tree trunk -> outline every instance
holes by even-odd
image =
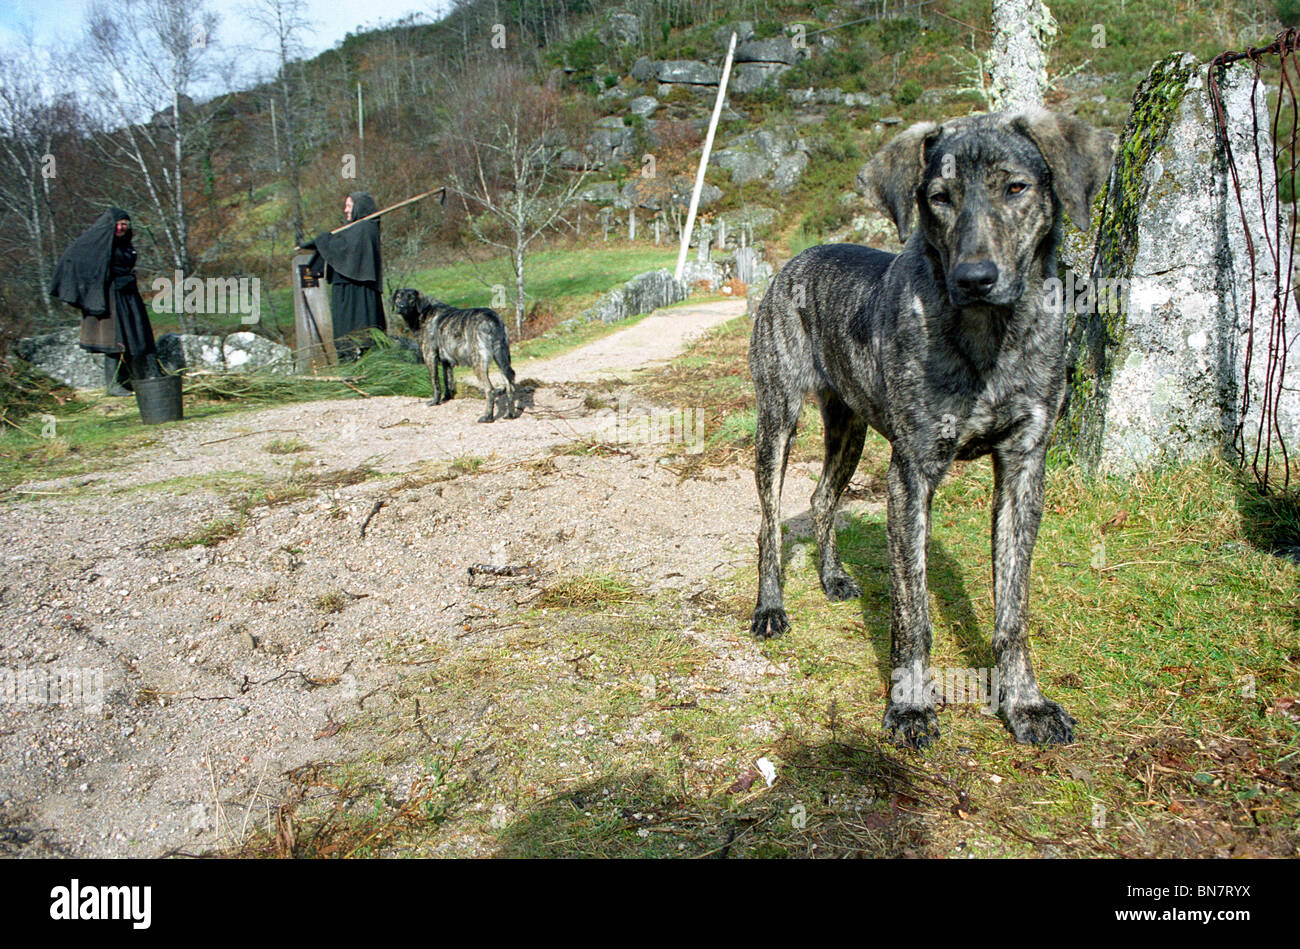
[[[522,339],[522,325],[525,306],[524,287],[524,243],[517,239],[515,253],[516,289],[516,340]]]
[[[992,0],[991,77],[990,100],[993,111],[1042,108],[1047,87],[1047,49],[1056,31],[1056,24],[1047,6],[1040,0]]]

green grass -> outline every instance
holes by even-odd
[[[1031,580],[1030,629],[1034,660],[1043,689],[1078,718],[1076,744],[1043,748],[1015,745],[999,720],[966,703],[940,709],[941,741],[922,751],[901,750],[885,742],[879,726],[889,687],[889,575],[882,504],[887,445],[871,436],[838,536],[844,562],[865,591],[857,602],[828,603],[797,531],[787,529],[786,603],[794,629],[781,639],[755,646],[746,635],[757,575],[748,541],[736,557],[737,571],[692,594],[650,589],[612,562],[511,583],[512,607],[467,613],[456,636],[389,644],[388,661],[408,668],[389,705],[377,704],[345,725],[369,749],[355,760],[319,766],[322,795],[299,809],[297,855],[440,855],[474,841],[475,852],[519,856],[685,857],[1294,855],[1300,804],[1300,725],[1292,703],[1300,691],[1300,567],[1255,545],[1255,536],[1284,542],[1287,520],[1261,528],[1277,512],[1244,502],[1234,471],[1214,462],[1191,464],[1125,479],[1085,479],[1072,469],[1052,468]],[[936,493],[929,563],[936,669],[977,669],[991,665],[990,464],[985,460],[958,464]],[[721,420],[700,465],[747,464],[753,406],[743,362],[749,327],[743,318],[719,327],[669,366],[641,375],[641,394],[675,393]],[[396,800],[357,793],[433,753],[432,783]],[[820,438],[815,410],[806,414],[794,460],[816,460]],[[268,836],[244,852],[284,854]],[[761,757],[777,769],[770,789],[756,768]],[[484,483],[484,504],[513,490]],[[420,491],[419,479],[393,489]]]

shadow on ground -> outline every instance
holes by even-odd
[[[788,745],[781,749],[782,770],[777,784],[769,790],[757,771],[743,777],[725,793],[704,799],[683,794],[667,777],[653,772],[615,773],[533,806],[501,834],[499,855],[507,857],[675,857],[724,859],[742,857],[915,857],[927,854],[929,843],[920,810],[923,801],[947,794],[958,805],[959,795],[934,783],[906,761],[905,753],[878,744],[873,737],[854,735],[851,742],[834,741],[815,746]]]

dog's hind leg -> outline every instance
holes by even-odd
[[[430,380],[431,389],[433,397],[427,404],[432,406],[441,405],[445,400],[441,374],[441,361],[435,353],[425,353],[426,366]]]
[[[485,413],[475,421],[482,423],[491,423],[495,417],[495,391],[492,386],[487,361],[487,353],[480,349],[475,355],[473,368],[477,379],[485,394],[486,402]]]
[[[1040,446],[1027,452],[1016,449],[997,448],[993,453],[994,467],[993,551],[994,567],[994,625],[993,648],[997,663],[1000,708],[1007,725],[1017,741],[1028,743],[1071,743],[1075,720],[1058,704],[1047,699],[1039,689],[1029,655],[1027,625],[1028,584],[1032,554],[1041,517],[1043,503],[1044,449]]]
[[[759,593],[751,624],[751,632],[756,638],[765,639],[780,635],[789,629],[789,622],[783,606],[781,551],[781,498],[785,472],[802,402],[802,393],[790,399],[788,393],[762,391],[762,386],[756,386],[758,407],[755,444],[755,475],[761,510],[761,523],[758,541],[759,553]]]
[[[854,474],[863,449],[867,428],[866,424],[834,392],[818,393],[824,431],[825,456],[822,473],[811,500],[811,510],[819,557],[819,575],[824,592],[832,602],[861,597],[860,585],[844,570],[839,556],[835,526],[836,510],[843,492]]]
[[[515,373],[511,364],[508,342],[504,337],[497,341],[494,353],[494,359],[505,380],[506,401],[506,410],[505,417],[512,419],[520,417],[521,411],[517,404],[515,386]]]
[[[934,484],[919,467],[902,456],[895,447],[888,471],[887,529],[892,595],[891,643],[892,687],[883,722],[884,729],[899,743],[920,748],[939,736],[930,658],[932,634],[926,578],[927,551]]]

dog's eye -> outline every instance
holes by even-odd
[[[943,191],[937,191],[930,194],[929,199],[932,204],[950,206],[951,204],[951,199],[948,193]]]
[[[1027,189],[1028,185],[1022,182],[1013,182],[1008,185],[1006,191],[1008,196],[1016,196],[1022,193]]]

